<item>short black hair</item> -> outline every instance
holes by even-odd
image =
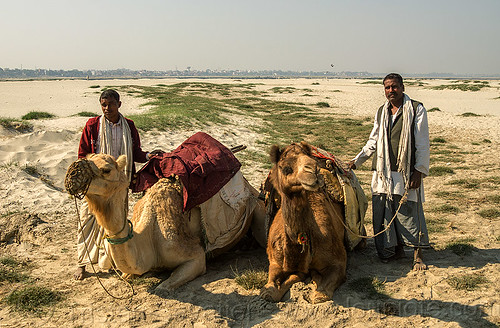
[[[101,93],[99,100],[100,101],[103,99],[107,99],[111,98],[115,99],[118,103],[120,100],[120,96],[117,91],[116,91],[113,89],[107,89]]]
[[[403,79],[401,75],[396,73],[391,73],[384,77],[383,82],[384,84],[386,80],[394,80],[398,81],[398,82],[402,87],[403,85]]]

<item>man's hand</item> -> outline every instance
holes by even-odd
[[[154,151],[149,152],[149,156],[148,160],[152,158],[154,156],[161,156],[164,152],[165,154],[165,152],[159,149],[155,149],[157,150],[152,150]]]
[[[349,166],[347,167],[351,170],[355,170],[356,168],[356,164],[355,166],[354,160],[350,160],[352,161],[349,161],[347,165]]]
[[[411,174],[409,188],[412,189],[417,189],[420,187],[422,180],[422,173],[416,170]]]

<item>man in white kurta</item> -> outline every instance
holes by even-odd
[[[404,86],[402,78],[399,74],[391,73],[384,78],[384,89],[387,100],[383,106],[379,108],[375,117],[374,126],[367,142],[361,151],[349,164],[351,169],[358,167],[375,154],[372,166],[374,171],[371,184],[373,213],[373,226],[375,234],[385,230],[395,215],[394,221],[386,231],[375,237],[375,243],[378,255],[384,263],[404,256],[404,246],[414,247],[414,270],[426,270],[422,255],[421,248],[429,247],[428,234],[422,204],[424,200],[424,195],[422,179],[429,174],[429,162],[430,152],[428,124],[426,111],[422,103],[411,99],[404,93]],[[403,203],[398,211],[399,203],[407,190],[407,201]]]

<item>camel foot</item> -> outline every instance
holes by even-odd
[[[121,277],[126,280],[130,280],[135,278],[138,276],[134,274],[124,273],[123,273],[122,272]]]
[[[75,273],[73,274],[73,278],[75,278],[75,280],[81,280],[85,279],[86,276],[87,278],[87,271],[85,271],[85,266],[86,265],[77,267]]]
[[[325,302],[331,300],[331,298],[324,293],[316,290],[317,291],[312,292],[310,296],[308,301],[312,304],[316,304]]]
[[[261,289],[260,293],[260,297],[266,301],[271,302],[276,302],[280,301],[279,293],[276,287],[272,286],[265,286]]]

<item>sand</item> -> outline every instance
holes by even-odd
[[[149,293],[143,285],[136,286],[137,294],[130,300],[114,300],[105,293],[94,276],[82,281],[73,281],[72,276],[76,261],[76,215],[73,201],[63,189],[64,175],[69,164],[75,160],[81,131],[87,119],[73,115],[83,111],[100,112],[97,86],[173,84],[187,80],[166,79],[156,80],[112,80],[0,81],[0,117],[18,118],[31,111],[45,111],[57,116],[52,119],[33,121],[34,130],[26,134],[0,128],[0,219],[21,213],[37,214],[45,223],[23,234],[16,242],[0,243],[0,257],[11,256],[30,263],[30,276],[35,277],[39,284],[64,293],[65,300],[40,317],[13,312],[4,303],[0,303],[0,326],[162,327],[167,326],[200,327],[248,326],[271,327],[322,327],[326,326],[373,327],[429,326],[436,327],[453,327],[486,326],[491,322],[500,323],[499,252],[500,223],[498,218],[486,219],[477,214],[482,209],[499,208],[485,201],[483,194],[495,195],[498,185],[483,185],[475,192],[467,191],[459,201],[463,207],[459,213],[441,215],[447,222],[444,232],[431,234],[431,241],[435,247],[424,254],[429,264],[429,270],[421,273],[410,272],[410,258],[387,265],[380,264],[375,256],[373,242],[369,242],[366,251],[350,254],[348,266],[348,281],[336,291],[333,301],[313,306],[303,296],[312,288],[308,283],[296,284],[284,301],[272,305],[258,298],[258,291],[247,291],[234,282],[234,272],[250,268],[264,268],[267,261],[264,249],[232,252],[209,262],[206,273],[165,298]],[[406,91],[411,97],[423,102],[427,109],[438,107],[441,111],[428,113],[431,138],[440,137],[457,146],[456,153],[464,159],[461,166],[450,160],[449,166],[459,167],[454,176],[426,178],[426,210],[442,204],[444,200],[435,195],[452,179],[478,179],[495,176],[500,168],[500,161],[496,155],[500,141],[500,81],[488,81],[491,87],[475,92],[452,90],[433,90],[420,86],[407,86]],[[271,80],[244,80],[245,83],[257,83],[256,90],[268,90],[274,87],[292,87],[306,91],[274,95],[274,99],[313,104],[325,100],[331,107],[323,110],[358,117],[372,117],[384,100],[383,87],[352,79],[275,79]],[[238,116],[229,126],[209,126],[204,130],[229,147],[243,143],[253,150],[265,152],[269,146],[256,143],[257,136],[247,126],[253,123]],[[177,132],[140,132],[144,151],[159,148],[167,151],[173,149],[197,130]],[[348,282],[363,276],[376,276],[385,281],[390,298],[369,300],[349,288]],[[453,290],[445,280],[453,275],[477,273],[490,280],[489,285],[470,292]],[[475,249],[472,256],[461,257],[443,248],[450,240],[473,238]],[[121,111],[125,116],[147,111],[149,107],[141,106],[147,101],[123,94]],[[268,173],[245,166],[242,172],[257,190]],[[104,274],[104,283],[115,294],[127,294],[126,286],[114,276]],[[0,298],[7,296],[18,284],[12,286],[0,281]],[[358,171],[358,178],[368,186],[370,171]],[[237,83],[230,79],[191,80],[213,83]],[[449,84],[448,80],[425,80],[426,86]],[[26,166],[35,167],[40,176],[36,177],[28,174],[23,170]],[[478,117],[463,117],[462,113],[476,113]],[[441,214],[433,212],[428,217],[439,218]],[[355,155],[360,149],[354,149],[350,152]],[[52,182],[47,185],[40,177]],[[446,200],[446,205],[458,202]]]

